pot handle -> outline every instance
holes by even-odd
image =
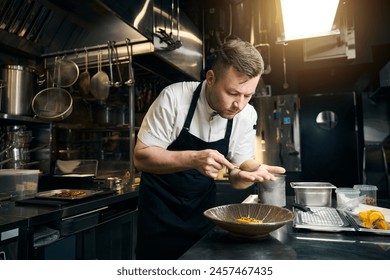
[[[47,147],[50,145],[46,144],[45,145],[39,146],[31,149],[27,151],[24,152],[26,153],[31,153]]]
[[[42,74],[38,76],[37,81],[38,86],[42,86],[46,81],[46,77],[45,74]]]

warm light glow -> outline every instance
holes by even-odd
[[[308,38],[313,37],[317,37],[334,34],[338,34],[339,30],[332,30],[335,17],[339,1],[340,0],[280,0],[284,26],[284,41]]]

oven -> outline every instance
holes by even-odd
[[[30,250],[30,259],[51,260],[95,260],[93,259],[109,260],[135,259],[134,249],[136,237],[136,226],[138,198],[132,198],[88,211],[73,215],[64,217],[58,220],[46,224],[34,227],[30,232],[35,233],[42,227],[51,229],[52,234],[57,236],[53,236],[53,241],[46,244],[34,244]]]

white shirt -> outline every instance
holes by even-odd
[[[157,146],[166,149],[178,136],[183,128],[194,92],[199,84],[199,82],[179,82],[171,85],[163,89],[148,111],[144,118],[137,136],[140,141],[148,146]],[[234,117],[232,130],[229,145],[228,160],[235,164],[239,164],[248,159],[254,158],[257,115],[256,111],[249,103],[243,110]],[[190,126],[189,132],[193,135],[207,142],[213,142],[224,138],[228,120],[221,117],[214,112],[207,102],[205,94],[205,83],[203,83],[200,95]]]

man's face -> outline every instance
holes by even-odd
[[[218,113],[222,117],[228,119],[232,118],[246,106],[255,92],[256,87],[261,76],[250,78],[246,75],[239,72],[232,67],[230,67],[225,73],[219,76],[217,81],[213,70],[209,70],[206,75],[207,86],[206,91],[207,100],[210,107]]]

